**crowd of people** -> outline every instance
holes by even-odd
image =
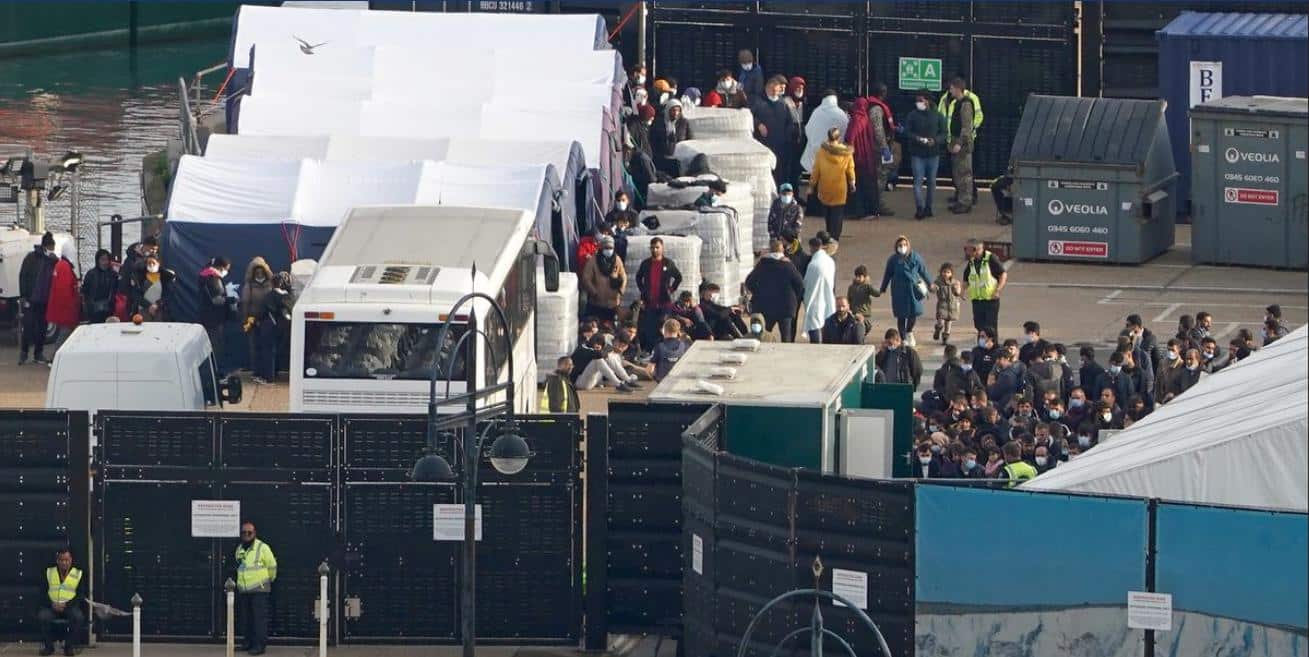
[[[171,322],[177,298],[177,273],[163,266],[157,238],[148,236],[128,247],[121,261],[104,248],[95,253],[95,266],[80,277],[73,242],[66,242],[60,254],[56,255],[56,238],[48,231],[22,262],[20,270],[20,301],[22,308],[22,334],[18,364],[33,363],[49,365],[51,361],[46,352],[47,340],[55,351],[80,323],[94,324],[110,322]],[[197,274],[199,321],[209,335],[216,362],[224,365],[224,327],[232,320],[238,321],[247,337],[247,355],[256,384],[271,382],[289,352],[290,320],[295,297],[290,273],[272,271],[263,258],[254,258],[247,267],[243,281],[234,287],[227,284],[231,266],[227,259],[217,255]]]

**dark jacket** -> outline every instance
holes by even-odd
[[[739,84],[740,89],[744,91],[749,101],[753,102],[755,98],[765,97],[765,93],[764,89],[765,83],[764,73],[760,65],[756,62],[749,71],[742,69],[739,64],[736,68],[736,73],[735,77]]]
[[[684,307],[678,304],[674,304],[670,311],[669,317],[685,320],[691,324],[685,330],[694,340],[707,339],[712,336],[712,330],[700,308],[694,305],[688,307]]]
[[[1094,393],[1088,390],[1088,397],[1098,400],[1101,391],[1106,388],[1112,388],[1115,393],[1115,400],[1121,404],[1125,404],[1127,399],[1132,395],[1136,393],[1132,377],[1124,370],[1116,375],[1106,369],[1098,379],[1094,387]]]
[[[850,312],[843,321],[836,312],[826,319],[821,331],[822,344],[836,344],[859,345],[864,343],[864,323],[860,321]]]
[[[997,371],[995,381],[987,390],[988,398],[992,404],[1003,411],[1007,408],[1013,397],[1019,390],[1022,384],[1022,370],[1014,364],[1003,370]]]
[[[947,139],[945,119],[934,107],[923,112],[916,109],[909,114],[904,122],[908,144],[909,154],[914,157],[932,157],[940,155]],[[925,144],[920,142],[919,138],[932,139],[931,143]]]
[[[958,465],[952,461],[938,454],[934,454],[930,463],[927,467],[927,477],[932,478],[959,478],[960,476]],[[917,461],[917,456],[915,453],[913,465],[913,476],[917,478],[922,478],[923,474],[923,465]]]
[[[679,288],[682,281],[682,275],[673,261],[665,256],[662,260],[662,273],[659,290],[650,290],[650,274],[653,258],[647,258],[639,266],[636,280],[640,294],[641,301],[648,307],[664,307],[671,303],[673,293]]]
[[[797,142],[800,128],[793,115],[782,98],[772,101],[762,94],[757,97],[751,94],[750,106],[756,127],[756,138],[770,149],[779,159],[778,165],[781,166],[780,159],[789,154]],[[762,134],[758,129],[759,124],[767,129],[767,135]]]
[[[875,356],[875,365],[883,372],[885,383],[910,383],[915,389],[920,385],[922,374],[922,364],[919,356],[914,349],[902,344],[897,349],[879,351]]]
[[[655,347],[652,353],[652,362],[654,366],[654,380],[662,381],[685,353],[688,348],[686,343],[676,338],[664,338]]]
[[[43,305],[48,302],[51,290],[51,283],[55,266],[59,259],[55,256],[46,253],[44,247],[37,245],[23,260],[20,267],[19,284],[19,296],[32,304]]]
[[[556,372],[547,376],[542,393],[540,408],[540,412],[557,413],[574,413],[579,412],[580,406],[579,396],[573,383],[570,379],[564,377]]]
[[[222,326],[228,319],[232,311],[223,281],[214,268],[206,267],[199,273],[199,323],[207,329]]]
[[[602,353],[586,344],[580,344],[570,356],[573,363],[573,369],[571,375],[572,382],[575,384],[578,379],[587,368],[592,361],[602,357]]]
[[[803,208],[794,199],[789,203],[784,203],[780,197],[772,202],[768,217],[768,230],[770,238],[779,238],[784,232],[794,236],[800,236],[803,222]]]
[[[104,269],[96,266],[84,275],[80,292],[82,297],[83,307],[89,320],[93,322],[100,322],[113,313],[114,309],[114,298],[118,290],[119,282],[119,274],[111,267]]]
[[[667,133],[667,113],[665,109],[655,120],[649,130],[649,141],[653,157],[673,158],[676,144],[694,138],[688,122],[685,117],[681,117],[676,120],[672,136]]]
[[[1079,372],[1079,386],[1083,388],[1089,398],[1094,399],[1099,390],[1093,391],[1090,388],[1096,385],[1100,377],[1105,371],[1103,367],[1093,360],[1080,367]]]
[[[804,294],[804,282],[794,266],[786,260],[765,257],[760,259],[746,279],[745,285],[751,294],[751,311],[763,314],[766,319],[770,321],[795,317]]]
[[[980,380],[984,383],[987,379],[995,364],[995,350],[979,346],[972,349],[972,363],[974,371]]]
[[[1180,374],[1178,375],[1177,390],[1176,394],[1180,395],[1196,384],[1200,378],[1203,372],[1203,366],[1193,371],[1184,366]]]
[[[145,299],[149,284],[147,278],[147,272],[142,261],[134,270],[130,278],[130,287],[128,291],[130,313],[144,313],[151,304]],[[164,318],[169,318],[170,306],[176,276],[172,271],[161,267],[160,274],[161,295],[157,304]]]
[[[962,393],[970,397],[977,391],[984,387],[976,371],[964,371],[961,364],[957,362],[945,362],[937,370],[934,376],[933,387],[948,403],[956,393]]]
[[[262,305],[255,317],[258,324],[270,323],[280,330],[289,330],[292,316],[292,312],[295,299],[291,291],[274,287],[263,296]]]
[[[732,308],[702,299],[699,308],[711,332],[715,339],[735,339],[743,336],[744,332],[732,312]]]

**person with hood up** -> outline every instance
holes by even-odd
[[[628,146],[636,153],[643,154],[648,157],[652,155],[651,134],[651,129],[657,113],[654,107],[649,104],[643,104],[638,107],[637,113],[626,122]]]
[[[95,324],[104,322],[114,312],[114,300],[118,290],[119,280],[118,272],[114,270],[110,251],[100,248],[95,255],[95,267],[84,275],[80,289],[83,313],[89,323]]]
[[[774,184],[778,185],[789,181],[791,164],[794,158],[792,154],[799,139],[800,125],[794,118],[783,99],[787,80],[781,76],[774,76],[765,87],[766,95],[750,96],[750,107],[755,124],[755,137],[774,154],[776,162],[773,171]]]
[[[765,79],[763,70],[755,61],[754,54],[748,49],[741,49],[738,54],[738,69],[735,77],[739,82],[739,86],[734,92],[743,92],[748,102],[752,102],[765,94]]]
[[[158,255],[150,255],[145,258],[142,267],[136,268],[131,277],[131,297],[129,301],[129,315],[142,314],[144,321],[167,321],[175,276],[172,271],[164,269]]]
[[[685,109],[687,108],[700,106],[702,101],[702,92],[696,87],[689,87],[684,90],[680,99]]]
[[[34,363],[50,364],[43,354],[47,329],[46,314],[51,293],[54,270],[58,259],[55,253],[55,240],[52,233],[46,232],[38,245],[34,246],[33,251],[26,255],[20,266],[19,282],[22,317],[22,333],[18,365],[27,362],[29,349],[33,352]]]
[[[627,282],[627,276],[623,262],[617,255],[613,236],[604,235],[599,238],[600,250],[588,260],[582,271],[579,281],[587,296],[587,302],[584,316],[611,323],[617,320],[617,310],[621,304],[621,298]]]
[[[746,279],[745,286],[751,295],[753,309],[764,321],[763,330],[772,331],[774,327],[778,327],[781,342],[794,343],[796,333],[795,318],[798,312],[800,300],[805,294],[805,281],[784,255],[784,243],[780,240],[775,239],[770,242],[770,251],[760,258]]]
[[[803,212],[795,197],[794,188],[789,182],[780,186],[778,198],[774,200],[769,212],[768,223],[768,230],[770,239],[778,239],[784,234],[796,235],[800,233],[803,221]]]
[[[913,331],[917,317],[924,313],[923,303],[927,296],[930,277],[925,263],[920,255],[912,250],[910,242],[906,236],[900,235],[895,241],[893,254],[888,257],[880,290],[883,294],[890,286],[892,301],[892,310],[897,322],[897,327],[905,342],[912,347],[916,346]]]
[[[53,343],[55,351],[80,323],[81,315],[81,308],[78,278],[75,269],[76,248],[73,241],[64,243],[52,274],[50,295],[46,310],[46,323],[57,327],[58,331]]]
[[[805,102],[806,84],[804,78],[797,76],[793,76],[788,80],[783,101],[790,112],[797,128],[794,134],[794,141],[789,153],[791,160],[787,166],[787,177],[786,182],[795,187],[799,186],[801,173],[800,158],[804,150],[804,142],[805,136],[802,128],[805,124]]]
[[[808,240],[812,255],[805,273],[805,291],[804,296],[805,310],[803,328],[809,338],[809,342],[816,344],[821,342],[821,330],[829,316],[835,313],[836,308],[835,295],[835,262],[825,249],[821,237],[815,237]]]
[[[253,382],[257,384],[267,384],[276,378],[279,347],[282,343],[282,335],[290,330],[294,297],[292,293],[292,280],[289,272],[279,272],[270,279],[268,288],[259,295],[257,307],[252,308],[255,321],[253,335],[256,348],[252,355]]]
[[[812,112],[804,128],[804,133],[806,144],[800,159],[800,165],[805,172],[812,172],[818,152],[824,142],[829,131],[834,128],[839,129],[842,133],[846,132],[850,117],[839,107],[837,92],[830,90],[825,90],[819,104]]]
[[[816,196],[825,209],[827,233],[834,239],[840,240],[842,232],[844,208],[848,199],[848,195],[856,190],[855,168],[852,149],[841,142],[841,131],[835,127],[828,131],[826,139],[822,145],[810,177],[810,187],[816,190]]]
[[[199,323],[206,329],[220,376],[226,374],[223,357],[225,341],[224,336],[224,326],[233,312],[236,300],[228,297],[223,279],[230,273],[230,263],[225,257],[215,256],[199,273]]]
[[[242,331],[246,334],[248,360],[253,371],[256,360],[257,340],[255,329],[258,318],[264,307],[264,300],[274,287],[272,273],[264,258],[256,256],[248,263],[239,295],[238,311],[242,324]]]
[[[882,152],[876,145],[876,138],[869,115],[870,104],[867,98],[855,98],[850,110],[851,114],[845,141],[853,151],[853,158],[858,202],[855,217],[872,216],[876,218],[881,205],[880,190],[878,184],[878,170]]]
[[[676,144],[694,138],[688,121],[684,118],[682,102],[675,100],[670,100],[663,106],[663,110],[650,128],[649,136],[652,155],[656,168],[672,177],[681,176],[681,166],[679,160],[674,157]]]

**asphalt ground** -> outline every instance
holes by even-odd
[[[1293,328],[1309,321],[1309,272],[1191,264],[1190,225],[1178,225],[1175,247],[1143,265],[1082,264],[1012,261],[1009,266],[1009,283],[1002,296],[999,325],[1001,338],[1021,336],[1023,321],[1039,321],[1045,339],[1070,345],[1086,343],[1106,347],[1114,342],[1127,314],[1139,313],[1162,343],[1174,334],[1179,315],[1208,311],[1214,316],[1215,336],[1223,346],[1242,327],[1258,333],[1266,305],[1280,303],[1286,324]],[[876,283],[898,235],[906,235],[934,274],[942,262],[951,262],[961,274],[964,242],[970,238],[1007,242],[1011,236],[1011,227],[996,225],[988,194],[970,214],[955,215],[945,211],[929,220],[914,221],[911,192],[903,187],[884,195],[896,216],[874,220],[847,220],[837,256],[837,295],[843,295],[856,265],[866,264]],[[17,335],[0,330],[0,407],[35,408],[43,406],[48,369],[36,365],[17,366]],[[244,400],[231,411],[284,411],[287,407],[288,386],[284,381],[259,387],[247,382]],[[935,303],[930,299],[915,331],[925,370],[925,386],[942,359],[943,345],[930,343]],[[895,325],[888,294],[874,302],[872,341],[879,342],[884,330]],[[975,339],[969,304],[965,301],[951,340],[962,348],[971,347]],[[608,399],[619,394],[604,390],[583,392],[583,413],[603,413]],[[806,218],[805,237],[823,228],[821,218]],[[641,399],[654,385],[647,382],[643,390],[621,397]],[[944,197],[950,190],[937,189]]]

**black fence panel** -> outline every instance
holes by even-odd
[[[85,570],[90,567],[87,545],[88,510],[87,505],[87,414],[83,412],[0,410],[0,564],[5,564],[0,570],[0,641],[33,638],[38,632],[34,617],[42,599],[41,586],[45,569],[53,565],[56,551],[65,547],[72,548],[75,565]]]
[[[369,470],[384,470],[400,476],[422,456],[427,443],[425,419],[416,417],[379,415],[375,416],[348,416],[341,419],[341,458],[344,474],[348,479],[368,479]],[[458,467],[457,463],[451,461],[452,467]]]
[[[142,636],[155,639],[207,639],[218,635],[221,610],[215,539],[192,538],[190,531],[190,501],[194,499],[218,499],[213,482],[108,481],[101,484],[100,516],[104,519],[99,552],[97,599],[121,608],[130,608],[130,599],[135,594],[141,595],[149,612],[142,615]],[[132,632],[130,617],[110,618],[101,631],[108,637],[129,638]]]
[[[970,3],[958,1],[908,0],[890,0],[869,3],[870,16],[874,18],[907,19],[935,21],[966,21],[970,15]]]
[[[329,470],[334,467],[335,418],[331,416],[229,414],[220,418],[219,462],[224,469]]]
[[[986,0],[974,2],[972,8],[973,20],[981,25],[986,23],[1006,25],[1051,25],[1072,27],[1077,19],[1074,2],[1031,2]]]
[[[680,623],[682,599],[681,459],[682,433],[709,408],[703,405],[610,403],[607,440],[606,509],[592,509],[593,514],[604,513],[608,545],[605,581],[605,614],[609,631],[660,631]],[[601,521],[594,514],[592,522]]]
[[[807,26],[779,26],[774,29],[764,30],[760,35],[760,51],[768,53],[768,63],[775,72],[782,73],[788,77],[799,76],[805,78],[807,102],[811,106],[816,105],[825,89],[835,89],[843,98],[851,96],[861,88],[860,69],[852,64],[858,61],[858,39],[853,31]]]
[[[211,468],[215,462],[216,424],[217,416],[191,413],[187,414],[159,413],[142,414],[130,412],[100,412],[97,416],[101,461],[116,467],[152,467]]]
[[[1071,96],[1077,94],[1076,73],[1076,43],[1072,41],[1003,38],[976,36],[973,40],[974,57],[971,83],[981,97],[985,120],[978,133],[973,164],[978,177],[992,178],[1003,174],[1007,168],[1013,140],[1029,93],[1036,93]]]

